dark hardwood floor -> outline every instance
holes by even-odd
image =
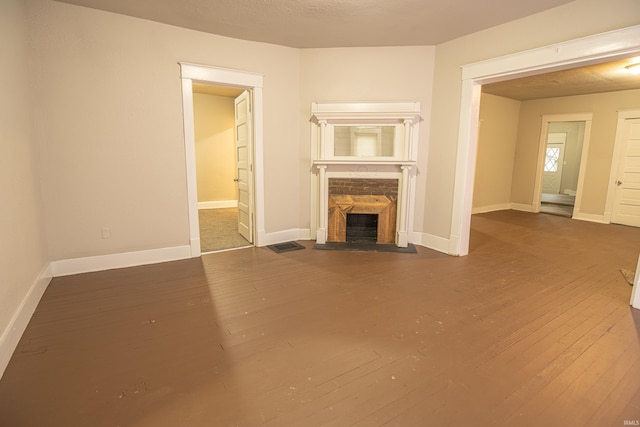
[[[0,383],[0,426],[381,426],[619,426],[640,421],[640,312],[629,308],[631,289],[618,269],[634,269],[640,249],[640,229],[590,223],[549,215],[502,211],[472,217],[471,249],[468,257],[452,257],[419,247],[417,254],[325,251],[311,249],[313,242],[301,242],[307,249],[277,254],[263,247],[211,254],[197,259],[56,278],[51,282]]]

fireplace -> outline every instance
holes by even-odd
[[[334,178],[329,181],[327,242],[349,242],[349,218],[353,216],[351,222],[360,224],[355,227],[361,229],[363,223],[368,222],[369,234],[369,242],[384,244],[393,244],[395,241],[397,209],[398,179],[370,179]]]
[[[356,236],[352,236],[352,222],[359,224],[366,221],[366,237],[379,244],[392,244],[405,249],[408,245],[412,226],[419,133],[420,103],[415,101],[403,102],[378,102],[312,103],[311,132],[311,146],[314,169],[313,186],[311,229],[318,245],[330,242],[344,242],[365,237],[356,232]],[[356,219],[347,218],[352,215],[364,215]]]

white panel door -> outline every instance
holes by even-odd
[[[235,99],[235,126],[236,142],[235,146],[236,166],[236,179],[238,190],[238,232],[247,240],[253,244],[253,173],[252,156],[251,101],[250,92],[246,91]]]
[[[624,122],[622,141],[621,139],[622,149],[620,155],[619,162],[611,221],[615,223],[633,226],[640,227],[640,119],[628,119]]]
[[[549,133],[547,137],[547,144],[545,152],[545,157],[543,165],[543,170],[542,193],[553,194],[559,194],[560,192],[562,174],[562,170],[564,162],[564,153],[567,134],[565,133]]]

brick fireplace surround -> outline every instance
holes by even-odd
[[[346,242],[347,214],[378,214],[377,244],[391,244],[395,243],[398,189],[398,179],[389,179],[332,178],[328,179],[328,209],[327,242]]]

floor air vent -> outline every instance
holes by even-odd
[[[292,242],[286,242],[267,246],[268,248],[277,253],[279,253],[297,250],[302,249],[305,247],[295,242],[291,241]]]

